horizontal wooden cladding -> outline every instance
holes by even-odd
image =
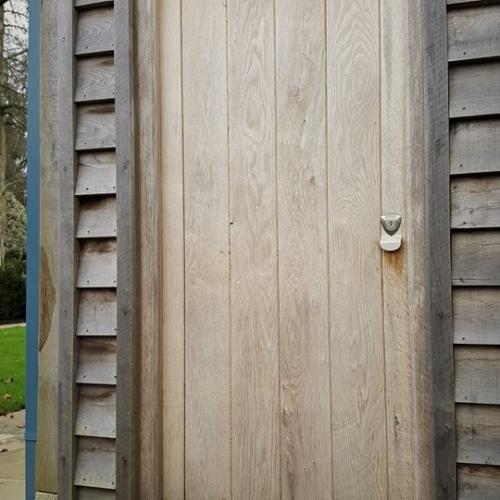
[[[74,484],[77,486],[84,486],[93,488],[110,489],[115,489],[116,475],[115,444],[114,440],[110,439],[79,437],[78,441],[77,462],[76,467]]]
[[[500,406],[457,404],[456,409],[457,460],[459,463],[483,465],[500,465]]]
[[[117,274],[116,240],[107,239],[105,240],[82,240],[80,252],[77,285],[80,288],[116,288]]]
[[[483,120],[465,121],[456,121],[451,123],[450,130],[450,166],[451,174],[470,174],[494,172],[500,172],[500,119],[481,119]]]
[[[458,465],[458,500],[498,500],[500,488],[500,467],[489,466]]]
[[[500,56],[500,5],[485,6],[459,9],[450,11],[448,15],[448,57],[451,62]]]
[[[451,228],[496,228],[500,227],[500,175],[489,176],[473,177],[456,177],[451,180]]]
[[[113,99],[115,96],[115,75],[114,60],[113,56],[95,56],[78,60],[77,64],[76,77],[75,102],[79,103]]]
[[[114,148],[116,144],[115,123],[115,107],[113,103],[100,104],[79,105],[77,109],[77,117],[75,147],[78,151],[85,150],[96,150],[101,149]]]
[[[453,293],[453,322],[454,340],[456,344],[471,344],[500,345],[500,288],[490,288],[465,287],[461,288],[454,288]]]
[[[80,205],[77,233],[77,238],[92,238],[115,237],[117,230],[117,202],[115,196],[82,198]]]
[[[79,306],[77,328],[77,336],[115,336],[117,329],[117,303],[116,292],[113,290],[82,290],[79,295]]]
[[[76,191],[76,195],[80,196],[93,195],[112,194],[116,193],[116,155],[114,151],[105,151],[101,152],[79,153],[78,167]]]
[[[488,230],[464,230],[452,232],[452,280],[454,285],[459,286],[496,286],[500,285],[500,231]]]
[[[500,404],[500,347],[489,347],[455,346],[455,382],[456,402],[463,403],[493,404],[496,405]]]
[[[116,345],[116,338],[103,338],[105,337],[89,338],[85,337],[80,339],[79,346],[79,355],[76,382],[80,384],[105,385],[116,385],[116,370],[117,366]]]
[[[450,118],[459,118],[481,116],[495,115],[500,114],[500,61],[494,61],[452,66],[449,71],[449,110]]]
[[[116,391],[114,387],[104,386],[105,387],[81,385],[79,392],[75,429],[75,434],[81,436],[112,438],[116,437]]]
[[[79,56],[100,54],[113,52],[115,45],[114,18],[114,8],[105,6],[93,9],[83,10],[77,15],[77,28],[75,46],[75,55]]]

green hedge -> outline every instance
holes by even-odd
[[[26,280],[25,271],[25,261],[21,259],[18,255],[13,256],[8,254],[0,270],[0,321],[4,322],[14,320],[21,320],[25,318],[26,299],[25,298],[25,284]]]

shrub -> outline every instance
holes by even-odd
[[[21,320],[25,318],[25,309],[26,305],[25,294],[25,284],[26,280],[25,271],[25,261],[16,255],[9,252],[6,257],[3,265],[0,269],[0,321]]]

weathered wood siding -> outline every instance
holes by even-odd
[[[133,435],[133,373],[134,299],[134,190],[133,121],[130,70],[130,16],[128,0],[114,2],[61,0],[57,5],[59,64],[54,80],[58,81],[58,172],[60,179],[60,306],[59,405],[59,451],[58,496],[68,500],[75,498],[135,498],[132,449]],[[45,485],[39,480],[39,488],[51,492]]]
[[[500,275],[500,63],[500,2],[460,2],[448,0],[449,113],[450,123],[450,175],[453,308],[453,327],[455,346],[455,376],[456,432],[458,475],[458,499],[463,500],[489,499],[498,498],[500,489]]]
[[[351,498],[355,499],[430,498],[429,374],[425,316],[423,205],[421,57],[418,28],[411,20],[420,18],[419,4],[408,0],[299,0],[257,1],[166,0],[159,10],[162,206],[163,388],[163,498]],[[403,214],[405,246],[398,254],[381,256],[379,217],[383,211]],[[152,407],[146,409],[149,430]],[[147,348],[154,340],[147,331]],[[148,398],[155,391],[144,387]],[[153,198],[147,208],[155,210]]]

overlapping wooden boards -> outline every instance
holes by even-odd
[[[76,188],[75,194],[79,196],[112,194],[116,193],[116,157],[114,151],[93,151],[95,152],[80,153],[78,159],[78,170]]]
[[[108,197],[86,198],[80,201],[79,219],[77,229],[77,238],[83,239],[88,238],[109,238],[116,237],[117,227],[117,215],[116,198],[113,196]]]
[[[450,63],[449,84],[450,150],[452,254],[453,302],[453,323],[455,347],[455,384],[458,478],[458,499],[463,500],[496,499],[500,490],[500,344],[500,213],[500,64],[500,2],[448,0],[448,4],[455,7],[448,12],[448,56]]]
[[[494,287],[466,287],[462,288],[456,288],[453,292],[453,318],[454,338],[455,344],[486,345],[500,345],[500,288]]]
[[[500,465],[500,406],[486,405],[470,405],[458,404],[456,409],[457,425],[457,459],[458,463],[485,465]]]
[[[115,94],[115,77],[114,58],[111,56],[97,56],[88,58],[80,59],[77,63],[75,98],[75,102],[79,103],[93,101],[109,100],[114,98]]]
[[[117,263],[116,240],[112,239],[104,239],[102,240],[86,240],[81,243],[80,255],[78,272],[77,285],[80,288],[112,288],[116,287],[117,277]]]
[[[500,172],[500,119],[494,118],[489,119],[456,121],[452,122],[450,128],[450,171],[452,175],[471,174],[478,174],[490,172]]]
[[[451,225],[452,229],[495,228],[500,228],[500,175],[489,175],[491,176],[471,177],[473,176],[453,178],[451,182]]]
[[[496,347],[492,347],[474,346],[476,347],[455,346],[455,382],[456,402],[481,404],[500,405],[500,348]]]
[[[496,57],[500,56],[500,32],[498,28],[500,24],[500,5],[496,5],[475,7],[453,10],[448,13],[448,37],[449,49],[448,56],[450,62],[463,61],[481,58]]]
[[[500,468],[492,466],[482,466],[458,465],[458,496],[459,500],[498,500],[498,493],[500,490]]]
[[[116,478],[115,446],[114,440],[97,438],[88,438],[80,437],[78,445],[78,456],[74,482],[76,486],[81,486],[113,490],[116,486]]]
[[[77,327],[77,336],[115,336],[117,331],[117,311],[116,292],[113,290],[101,290],[81,290],[79,294],[79,307]]]
[[[116,434],[116,392],[113,386],[80,386],[77,416],[75,426],[75,433],[79,436],[110,438],[115,438]]]
[[[450,118],[460,118],[495,115],[500,114],[500,80],[498,76],[500,73],[500,61],[499,61],[462,64],[450,67],[449,78],[450,106]]]
[[[109,53],[113,52],[115,45],[114,12],[113,7],[102,7],[97,9],[82,10],[78,15],[76,34],[75,47],[74,52],[76,56],[84,56]]]
[[[77,108],[76,141],[76,151],[115,148],[116,144],[115,119],[115,108],[112,102],[107,104],[98,104],[82,105]]]

